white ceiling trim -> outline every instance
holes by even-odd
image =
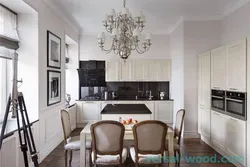
[[[249,2],[250,2],[250,0],[246,0],[244,1],[240,1],[230,8],[230,7],[226,9],[223,13],[222,18],[224,18],[235,12],[237,10],[242,7]]]
[[[82,30],[80,25],[79,24],[72,15],[68,14],[61,4],[56,3],[52,0],[44,0],[49,7],[51,7],[54,12],[63,20],[67,23],[80,35]]]
[[[224,15],[216,16],[208,17],[210,16],[202,17],[181,17],[178,21],[175,26],[173,26],[170,30],[169,28],[168,35],[169,35],[174,32],[175,29],[179,27],[179,25],[180,25],[185,21],[211,21],[222,20],[226,17],[233,13],[237,10],[245,5],[245,4],[250,3],[250,0],[246,0],[243,2],[238,2],[237,4],[230,8],[226,9],[224,13],[222,14]]]

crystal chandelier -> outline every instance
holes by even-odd
[[[131,50],[135,50],[140,54],[142,54],[149,50],[150,46],[152,45],[151,40],[151,34],[147,34],[145,40],[141,43],[142,47],[140,47],[140,39],[141,33],[143,30],[145,26],[146,21],[145,17],[141,11],[134,19],[130,13],[128,8],[126,8],[126,0],[124,0],[122,12],[116,14],[116,11],[112,8],[111,13],[106,15],[106,19],[103,22],[107,32],[111,35],[112,39],[111,46],[108,50],[104,48],[105,40],[105,33],[103,32],[102,31],[98,37],[98,42],[99,46],[103,52],[107,53],[107,54],[113,51],[114,53],[119,55],[122,59],[126,60],[131,54]]]

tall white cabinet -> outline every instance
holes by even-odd
[[[246,75],[247,70],[246,66],[247,62],[246,52],[247,54],[246,44],[246,40],[242,40],[233,43],[226,46],[226,50],[227,72],[227,90],[233,91],[246,92]]]
[[[211,88],[214,89],[222,90],[226,90],[227,86],[226,85],[226,68],[227,70],[226,63],[226,48],[227,47],[223,46],[212,50],[211,53]]]
[[[199,133],[208,139],[210,139],[210,117],[211,113],[210,108],[210,95],[211,91],[210,84],[211,81],[210,76],[210,61],[211,57],[210,52],[207,52],[200,55],[199,54],[198,66],[199,68],[198,75],[198,118],[199,116],[198,127]]]
[[[249,123],[232,117],[226,114],[211,110],[210,105],[211,89],[212,89],[241,92],[247,92],[247,70],[250,71],[247,67],[247,62],[250,63],[249,59],[247,57],[247,43],[245,39],[227,45],[216,48],[208,52],[204,53],[199,56],[198,73],[198,130],[201,135],[202,140],[203,140],[221,154],[225,156],[240,157],[244,157],[244,161],[240,162],[232,162],[237,166],[250,166],[250,161],[246,165],[248,158],[246,156],[250,157],[249,149],[250,145],[248,141],[250,136],[250,128]],[[250,78],[248,84],[250,83]]]

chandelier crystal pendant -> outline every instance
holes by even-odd
[[[141,33],[143,30],[145,26],[146,20],[145,15],[141,12],[134,19],[130,13],[128,8],[126,8],[126,0],[124,0],[122,12],[116,14],[116,12],[113,8],[110,13],[106,15],[106,19],[103,22],[107,32],[111,35],[112,39],[111,46],[108,50],[104,48],[105,40],[105,33],[101,32],[98,37],[98,42],[99,46],[103,52],[107,53],[107,54],[113,51],[114,53],[119,55],[122,59],[126,60],[131,54],[132,51],[135,50],[140,54],[142,54],[149,50],[150,46],[152,45],[151,40],[151,33],[147,34],[145,40],[141,43],[140,39]]]

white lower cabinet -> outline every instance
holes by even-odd
[[[205,137],[210,140],[210,111],[211,113],[210,109],[208,109],[204,107],[200,107],[201,117],[201,134]]]
[[[227,127],[226,132],[226,152],[230,155],[234,157],[245,157],[244,159],[246,162],[246,122],[230,117],[227,118],[226,127]],[[243,166],[245,163],[244,161],[244,163]]]
[[[86,123],[90,121],[99,120],[100,120],[100,102],[90,101],[87,101],[83,102],[78,102],[77,105],[77,123]]]
[[[222,150],[225,150],[226,144],[226,120],[225,115],[222,114],[214,111],[211,111],[211,143],[213,144]]]
[[[232,156],[232,158],[239,158],[240,160],[244,159],[244,161],[236,162],[235,164],[243,163],[241,164],[245,166],[246,166],[246,159],[247,161],[246,155],[247,157],[246,150],[246,122],[238,119],[233,118],[229,116],[219,113],[215,111],[211,111],[211,144],[223,152],[226,153],[226,156]]]
[[[159,120],[169,124],[173,123],[173,102],[171,101],[160,101],[155,103],[155,120]]]

